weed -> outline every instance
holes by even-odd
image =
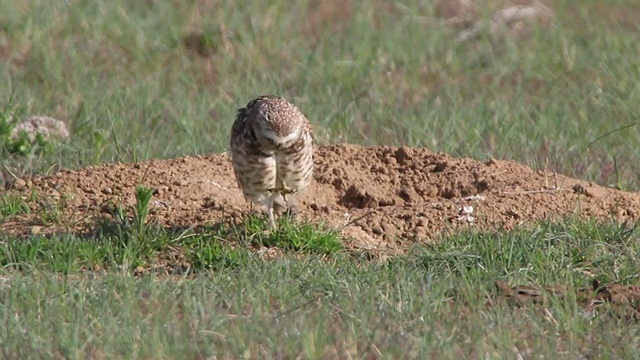
[[[143,237],[147,230],[147,219],[149,212],[149,204],[151,199],[153,195],[154,190],[150,188],[142,186],[138,186],[136,189],[136,202],[135,207],[133,210],[133,226],[138,237]]]
[[[230,269],[228,268],[238,269],[247,265],[250,257],[250,253],[247,248],[235,246],[219,237],[214,234],[204,234],[193,236],[183,244],[186,251],[186,256],[193,269],[197,271],[206,269],[217,270]]]
[[[4,218],[20,214],[26,214],[31,212],[31,210],[27,203],[18,194],[5,194],[0,196],[0,221]]]
[[[321,224],[299,223],[287,216],[283,216],[278,219],[278,225],[277,230],[268,230],[269,227],[264,217],[253,214],[246,219],[242,223],[231,230],[229,235],[234,236],[250,243],[269,247],[274,246],[285,250],[300,251],[321,254],[335,254],[342,249],[341,235],[337,231],[325,227]]]

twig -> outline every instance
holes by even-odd
[[[527,194],[546,193],[551,193],[563,191],[566,191],[566,189],[557,188],[559,189],[541,190],[534,190],[519,192],[504,192],[501,194],[506,195],[523,195]]]

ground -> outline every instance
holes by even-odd
[[[424,149],[401,147],[366,147],[354,145],[322,145],[315,150],[315,181],[299,198],[299,219],[311,222],[322,222],[341,230],[348,248],[387,253],[401,252],[414,242],[429,242],[453,228],[502,229],[533,225],[538,220],[555,220],[568,217],[603,220],[636,221],[640,212],[640,197],[635,193],[624,192],[543,170],[535,170],[515,162],[492,159],[481,161],[468,158],[456,158]],[[1,230],[18,235],[66,231],[81,232],[90,230],[98,220],[110,216],[118,205],[134,205],[136,185],[147,185],[155,190],[150,214],[160,225],[171,228],[236,223],[248,215],[252,209],[237,187],[228,156],[224,153],[207,156],[185,157],[167,160],[154,160],[132,164],[106,164],[72,171],[64,170],[48,176],[14,180],[10,192],[19,194],[33,210],[53,206],[61,212],[60,221],[52,225],[45,226],[37,211],[7,219]]]
[[[438,358],[636,358],[640,335],[640,230],[638,223],[640,155],[638,38],[640,10],[636,0],[592,1],[545,0],[321,1],[278,2],[162,1],[101,2],[79,1],[0,1],[0,90],[0,358]],[[226,151],[236,110],[258,95],[280,94],[300,108],[314,125],[317,169],[313,186],[301,195],[299,221],[327,224],[342,234],[311,225],[282,221],[280,231],[268,231],[237,187]],[[69,133],[61,139],[14,138],[14,124],[42,116],[62,121]],[[147,217],[144,204],[149,192],[138,185],[154,188]]]

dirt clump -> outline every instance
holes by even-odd
[[[570,293],[582,309],[582,315],[589,317],[603,316],[635,321],[640,319],[640,286],[611,283],[603,284],[598,280],[594,278],[591,284],[577,289],[570,289],[557,286],[549,286],[545,288],[533,285],[523,285],[511,286],[499,279],[495,283],[497,296],[488,298],[488,306],[494,305],[502,299],[506,299],[511,304],[522,307],[535,306],[545,306],[549,305],[550,296],[560,299],[565,299]]]
[[[491,159],[487,161],[453,157],[425,149],[387,146],[367,147],[352,145],[318,146],[315,152],[315,179],[310,188],[299,196],[299,218],[313,222],[323,222],[342,231],[345,237],[355,240],[345,242],[356,248],[393,250],[413,241],[431,241],[444,231],[460,228],[494,229],[504,230],[527,225],[543,219],[551,220],[569,216],[604,220],[635,221],[640,213],[640,197],[636,194],[611,189],[549,172],[535,170],[514,162]],[[31,209],[30,214],[11,216],[0,223],[1,231],[19,235],[33,232],[86,231],[95,226],[97,219],[110,215],[119,206],[129,207],[135,203],[135,186],[144,184],[155,190],[149,215],[165,227],[192,227],[205,224],[236,223],[248,216],[251,208],[237,186],[228,156],[223,154],[164,160],[152,160],[135,164],[114,163],[74,170],[64,170],[49,176],[14,180],[9,193],[23,197]],[[60,221],[44,223],[38,214],[53,206],[60,214]]]

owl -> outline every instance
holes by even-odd
[[[266,207],[269,224],[272,228],[276,227],[275,216],[286,210],[296,212],[295,196],[308,187],[313,177],[313,150],[312,129],[309,121],[297,107],[281,97],[273,95],[263,95],[251,101],[243,108],[239,109],[231,132],[230,147],[232,164],[237,182],[246,198],[255,203]]]

